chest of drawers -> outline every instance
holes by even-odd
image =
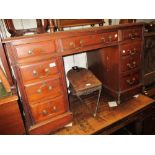
[[[91,52],[87,53],[88,66],[96,75],[102,82],[104,87],[105,92],[106,91],[113,96],[118,103],[119,103],[123,100],[129,98],[137,93],[141,92],[142,88],[142,55],[143,30],[142,27],[131,27],[131,28],[118,30],[118,44],[116,45],[105,48],[100,49],[95,52]]]
[[[17,42],[13,42],[6,44],[6,48],[10,63],[13,69],[14,75],[17,80],[17,84],[22,98],[27,128],[29,134],[47,134],[54,130],[62,127],[71,121],[73,115],[69,111],[68,101],[68,97],[66,91],[64,76],[64,70],[62,61],[63,61],[61,57],[56,55],[57,51],[56,52],[56,47],[55,40],[44,37],[42,40],[38,41],[38,38],[30,39],[26,39],[26,43],[23,41]]]

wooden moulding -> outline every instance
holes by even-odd
[[[34,125],[29,128],[29,134],[36,135],[45,134],[49,134],[53,131],[57,131],[56,130],[61,128],[64,127],[64,126],[72,121],[72,114],[71,112],[67,112],[61,115],[50,119],[41,123]]]

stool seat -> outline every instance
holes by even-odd
[[[102,84],[93,73],[89,70],[85,68],[78,68],[76,69],[72,69],[68,71],[67,76],[68,79],[70,83],[70,90],[72,94],[77,96],[80,100],[81,101],[82,101],[80,97],[82,95],[86,95],[98,90],[99,91],[99,95],[98,97],[96,110],[94,114],[95,117],[96,115],[97,109],[102,87]]]

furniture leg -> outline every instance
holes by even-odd
[[[99,104],[100,97],[101,93],[101,88],[99,91],[97,102],[95,111],[93,115],[95,118],[96,116]]]

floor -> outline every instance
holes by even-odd
[[[68,128],[63,129],[63,132],[61,129],[59,130],[55,133],[53,134],[82,134],[82,135],[86,134],[90,134],[93,130],[95,131],[98,125],[99,129],[103,124],[109,123],[104,119],[105,117],[110,115],[111,113],[115,108],[109,108],[109,106],[107,104],[108,101],[113,100],[113,99],[106,94],[102,94],[101,97],[100,102],[100,106],[98,112],[97,117],[94,118],[93,115],[95,108],[97,96],[97,93],[92,94],[88,96],[83,98],[83,103],[80,103],[78,99],[75,97],[71,96],[69,97],[70,101],[70,107],[72,114],[73,112],[74,124],[74,130],[71,130]],[[151,118],[147,118],[147,119],[144,123],[144,127],[143,134],[155,134],[155,119],[152,119],[152,116]],[[134,126],[135,124],[134,123],[130,123],[130,124],[120,129],[113,133],[111,134],[116,135],[130,135],[135,134]],[[99,131],[94,134],[102,134],[102,131]],[[114,115],[110,118],[114,119]],[[134,108],[131,106],[129,106],[129,108]],[[128,111],[129,110],[124,109],[124,111]],[[123,106],[125,107],[126,106],[122,105]],[[103,112],[104,110],[104,114]]]

